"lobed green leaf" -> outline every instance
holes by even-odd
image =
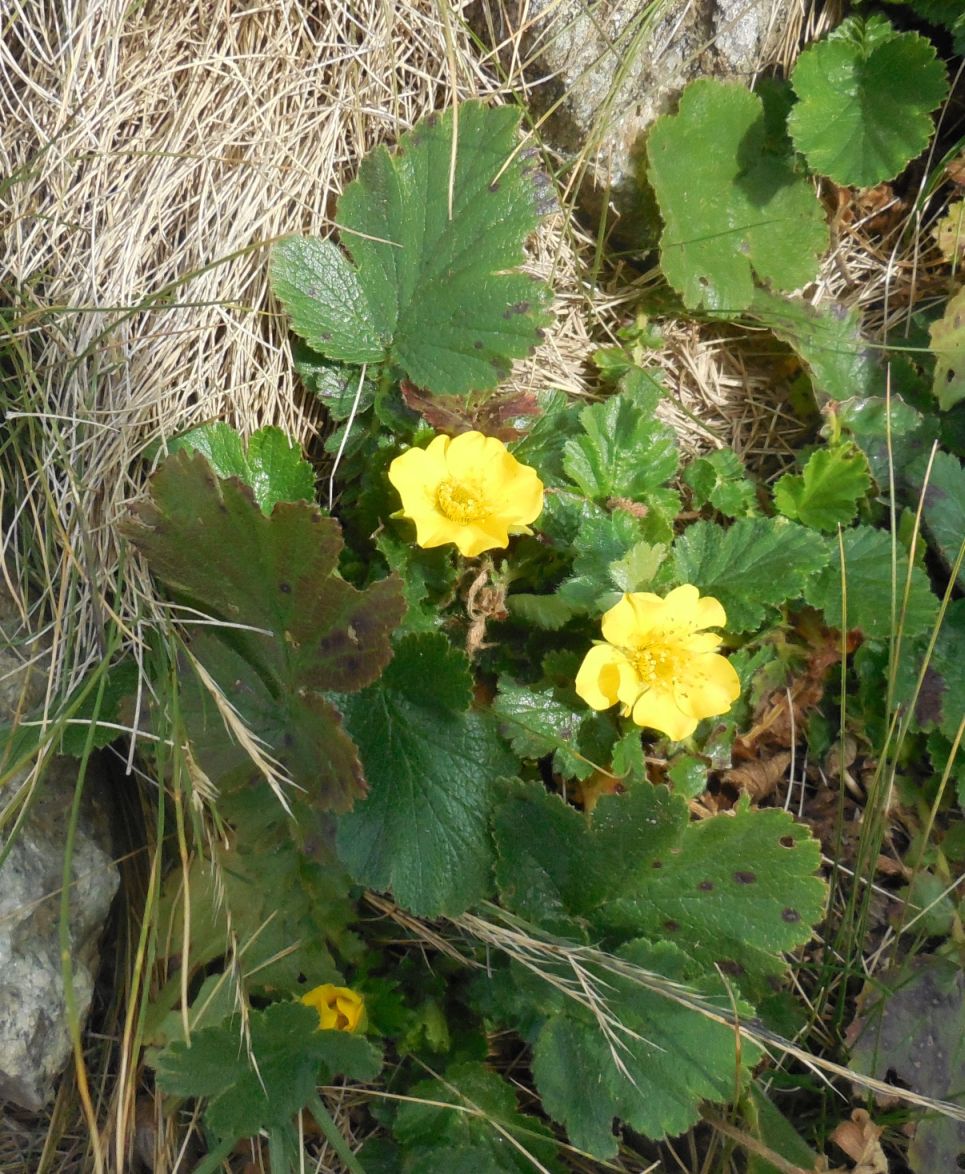
[[[833,530],[839,525],[846,525],[854,520],[859,501],[867,495],[872,486],[867,457],[853,444],[842,444],[831,448],[817,450],[810,456],[802,474],[784,474],[774,486],[774,503],[780,513],[809,527],[822,530]]]
[[[797,149],[806,157],[811,168],[842,185],[869,187],[894,177],[927,146],[933,130],[930,114],[945,98],[949,89],[945,70],[930,41],[914,33],[896,33],[888,21],[876,14],[866,20],[851,16],[825,42],[807,48],[798,59],[790,80],[799,101],[790,114],[788,127]]]
[[[276,427],[264,427],[253,433],[245,446],[238,432],[225,423],[218,422],[203,425],[177,437],[168,444],[169,454],[185,450],[202,453],[219,478],[237,477],[252,489],[257,503],[266,514],[270,514],[278,501],[315,501],[315,476],[312,467],[302,456],[300,448]]]
[[[859,630],[868,638],[888,638],[895,630],[900,614],[902,634],[909,640],[929,632],[937,615],[938,602],[931,591],[927,577],[919,567],[912,567],[907,608],[902,612],[902,600],[908,569],[908,560],[903,550],[893,551],[892,537],[886,532],[869,526],[859,526],[845,532],[842,537],[844,560],[843,570],[836,540],[829,540],[830,564],[808,584],[805,593],[807,602],[823,611],[827,622],[832,626]]]
[[[604,1036],[592,1011],[575,1003],[543,1024],[534,1048],[533,1073],[546,1112],[565,1125],[571,1144],[603,1161],[616,1156],[619,1141],[612,1131],[615,1117],[653,1139],[682,1133],[699,1119],[701,1101],[729,1101],[748,1078],[748,1069],[759,1057],[759,1050],[745,1041],[739,1046],[734,1029],[706,1017],[625,976],[608,971],[599,976],[606,1005],[617,1019],[611,1039]],[[641,939],[624,946],[616,955],[626,963],[662,978],[685,984],[705,999],[716,1001],[726,1014],[732,1009],[722,981],[698,977],[689,958],[670,943],[651,944]],[[750,1010],[738,1004],[740,1014]]]
[[[337,220],[343,246],[351,255],[351,261],[331,241],[289,239],[276,248],[272,263],[272,287],[291,317],[293,329],[323,356],[355,363],[388,363],[398,366],[415,384],[437,394],[460,394],[493,386],[507,373],[511,360],[528,354],[538,342],[549,296],[546,286],[517,271],[524,258],[523,243],[539,220],[539,195],[530,161],[514,154],[520,113],[509,107],[490,108],[469,100],[459,105],[458,125],[452,110],[431,116],[403,135],[394,154],[379,146],[362,160],[357,179],[346,188],[339,202]]]
[[[659,118],[648,136],[649,179],[656,195],[664,225],[660,243],[662,271],[688,307],[736,315],[753,304],[756,279],[782,289],[793,289],[813,279],[828,239],[823,211],[809,184],[795,172],[789,155],[768,149],[768,133],[762,100],[739,84],[699,78],[684,90],[677,113]]]
[[[206,1120],[212,1130],[221,1138],[243,1138],[257,1135],[263,1129],[285,1126],[314,1094],[317,1083],[329,1082],[338,1074],[361,1082],[373,1079],[382,1064],[378,1051],[362,1037],[335,1031],[318,1031],[318,1012],[299,1003],[277,1003],[263,1010],[251,1009],[248,1014],[249,1048],[245,1044],[240,1018],[194,1033],[189,1043],[177,1041],[162,1050],[157,1057],[156,1078],[161,1090],[183,1097],[208,1097]]]
[[[584,434],[568,441],[564,448],[563,466],[567,475],[590,500],[603,504],[613,498],[645,503],[649,493],[666,483],[676,473],[678,458],[674,431],[659,421],[654,413],[662,395],[660,386],[642,370],[634,369],[622,381],[621,390],[601,403],[582,409],[580,419]]]

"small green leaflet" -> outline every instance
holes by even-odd
[[[517,593],[507,596],[506,605],[510,615],[526,624],[547,630],[554,631],[561,628],[582,610],[576,605],[568,602],[558,595],[540,595],[529,593]]]
[[[357,917],[356,905],[348,898],[349,880],[339,863],[322,863],[297,850],[286,827],[273,843],[250,846],[242,844],[218,852],[214,863],[196,857],[190,868],[190,924],[184,926],[184,877],[180,870],[171,873],[166,881],[160,906],[159,925],[164,929],[158,953],[192,972],[229,952],[234,939],[244,958],[244,991],[272,992],[296,996],[306,989],[298,977],[310,974],[313,986],[325,982],[343,982],[331,951],[352,955],[358,944],[348,928]],[[189,930],[190,956],[183,934]],[[234,977],[226,985],[235,990]]]
[[[648,136],[649,177],[665,224],[660,243],[662,271],[690,309],[708,309],[735,316],[752,304],[756,279],[784,290],[799,287],[812,279],[829,240],[823,210],[808,182],[794,172],[791,156],[768,149],[766,120],[761,99],[738,84],[700,78],[684,90],[677,113],[658,118]]]
[[[677,578],[682,583],[693,583],[704,594],[718,598],[726,610],[728,630],[740,632],[756,629],[763,621],[768,607],[777,606],[801,596],[808,580],[828,562],[830,556],[824,541],[819,535],[785,519],[755,518],[738,520],[726,530],[709,522],[702,521],[691,525],[675,543],[674,552]]]
[[[807,48],[799,57],[790,80],[799,100],[789,116],[788,127],[797,149],[805,156],[811,169],[845,186],[869,187],[894,177],[928,145],[933,129],[931,112],[941,104],[948,92],[947,74],[930,41],[914,33],[897,33],[885,18],[874,14],[866,21],[859,17],[850,17],[824,42]]]
[[[833,302],[815,307],[797,297],[779,295],[763,289],[757,289],[748,314],[792,348],[807,369],[814,391],[821,403],[824,396],[838,402],[855,396],[866,397],[884,389],[885,373],[875,354],[861,333],[860,312]]]
[[[340,821],[337,843],[340,856],[358,882],[377,889],[391,889],[397,901],[422,916],[457,915],[490,892],[492,852],[488,828],[495,779],[512,772],[514,764],[485,715],[470,710],[471,684],[468,662],[441,634],[410,635],[399,641],[393,661],[379,681],[361,693],[344,701],[346,725],[358,744],[370,789],[370,796]]]
[[[532,1174],[535,1159],[545,1170],[561,1170],[556,1158],[556,1143],[546,1126],[535,1118],[519,1113],[513,1086],[479,1061],[466,1061],[450,1065],[441,1078],[422,1081],[408,1091],[406,1102],[401,1105],[391,1127],[395,1138],[405,1149],[405,1174],[438,1174],[457,1170],[496,1174]]]
[[[902,602],[909,561],[899,546],[892,567],[893,549],[892,538],[887,532],[868,526],[859,526],[844,532],[842,537],[845,572],[843,576],[837,540],[828,538],[829,564],[806,586],[805,597],[809,604],[822,610],[829,626],[860,630],[868,638],[888,638],[895,629],[892,619],[893,612],[906,640],[930,632],[937,613],[938,602],[931,591],[927,577],[919,567],[912,567],[907,609],[902,614]]]
[[[436,394],[461,394],[492,387],[508,372],[512,359],[523,357],[538,343],[549,297],[548,287],[517,270],[524,259],[523,244],[539,221],[539,196],[530,159],[515,155],[520,113],[510,107],[489,108],[474,100],[459,106],[457,126],[452,110],[431,116],[403,135],[394,154],[380,146],[363,159],[357,176],[339,200],[337,219],[343,251],[329,240],[287,238],[273,252],[272,289],[291,317],[293,330],[323,356],[352,363],[388,363],[398,366],[413,383]]]
[[[694,504],[699,507],[708,504],[726,517],[752,516],[759,513],[755,487],[746,477],[743,462],[733,449],[725,448],[693,461],[683,471],[683,478],[694,494]]]
[[[337,1074],[360,1082],[374,1079],[381,1066],[380,1052],[362,1037],[341,1032],[318,1030],[318,1013],[313,1009],[296,1002],[274,1004],[263,1010],[249,1010],[250,1052],[246,1050],[241,1023],[237,1017],[223,1025],[203,1029],[193,1034],[190,1045],[176,1041],[158,1053],[156,1075],[161,1090],[183,1097],[207,1097],[206,1124],[222,1139],[253,1137],[264,1129],[283,1127],[311,1099],[318,1083],[330,1083]]]
[[[52,741],[58,753],[79,757],[83,755],[89,740],[92,749],[103,748],[123,736],[122,707],[133,700],[138,688],[139,670],[134,661],[122,660],[108,669],[99,665],[47,719],[39,712],[12,725],[0,724],[0,768],[6,770],[15,764],[32,760],[42,745],[46,746]],[[100,690],[100,674],[106,672],[107,677],[102,694]]]
[[[226,423],[217,422],[201,426],[177,437],[168,444],[169,454],[184,450],[199,452],[205,456],[219,478],[238,477],[253,490],[258,506],[269,515],[278,501],[314,501],[315,477],[311,465],[303,459],[300,448],[276,427],[264,427],[253,433],[245,446],[240,435]]]
[[[748,1069],[759,1059],[760,1049],[744,1040],[739,1045],[733,1028],[703,1016],[622,973],[586,965],[615,1021],[612,1039],[605,1038],[593,1013],[575,1001],[545,1022],[534,1045],[533,1074],[546,1112],[566,1127],[571,1144],[604,1161],[617,1155],[618,1141],[611,1128],[616,1117],[652,1139],[679,1134],[699,1119],[701,1101],[730,1101],[748,1078]],[[654,944],[638,939],[615,952],[621,961],[650,975],[685,985],[728,1017],[735,1009],[724,984],[718,977],[702,978],[689,958],[670,943]],[[745,1017],[751,1009],[738,1002],[736,1012]]]
[[[952,742],[957,737],[958,727],[965,713],[965,599],[959,599],[952,602],[946,611],[926,678],[926,689],[930,686],[938,692],[937,720],[939,729]]]
[[[809,527],[822,530],[833,530],[839,525],[846,525],[854,520],[858,502],[866,496],[871,487],[871,479],[866,456],[853,444],[841,444],[832,448],[820,449],[812,453],[801,475],[788,473],[780,478],[774,488],[774,503],[780,513]]]
[[[569,477],[590,500],[603,504],[613,498],[645,503],[649,493],[666,483],[676,472],[678,460],[674,431],[656,419],[655,412],[661,397],[660,385],[644,371],[635,368],[622,380],[621,391],[602,402],[582,409],[580,419],[584,434],[568,441],[564,450],[563,467]]]

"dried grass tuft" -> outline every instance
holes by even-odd
[[[114,614],[135,642],[145,616],[160,620],[148,582],[130,564],[121,568],[115,524],[143,488],[152,444],[215,417],[247,431],[271,422],[306,442],[321,425],[315,406],[299,396],[289,360],[286,323],[269,297],[265,270],[271,240],[290,231],[327,233],[338,194],[372,145],[389,141],[429,111],[472,96],[504,97],[505,90],[476,63],[456,6],[404,2],[228,4],[203,2],[131,5],[121,0],[88,0],[62,5],[16,0],[0,53],[0,114],[6,127],[0,165],[13,179],[2,195],[5,222],[0,265],[16,300],[15,332],[29,359],[34,385],[23,406],[35,462],[7,485],[6,503],[17,501],[32,525],[12,528],[5,538],[5,562],[37,571],[35,537],[44,531],[49,543],[46,562],[34,579],[48,614],[63,614],[62,584],[71,582],[70,622],[55,632],[55,675],[61,686],[73,682],[101,653],[102,625]],[[532,266],[561,289],[559,320],[542,352],[516,372],[521,385],[557,385],[579,394],[588,342],[576,250],[560,215],[537,238]],[[10,572],[26,615],[24,575]]]

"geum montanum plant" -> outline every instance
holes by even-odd
[[[601,403],[574,402],[557,390],[505,395],[499,380],[540,342],[551,292],[523,271],[524,243],[547,208],[532,157],[517,153],[518,113],[470,103],[427,122],[366,158],[337,206],[341,241],[288,239],[274,251],[272,286],[293,321],[298,369],[339,426],[325,443],[339,458],[335,513],[316,504],[313,468],[277,429],[242,440],[223,424],[195,430],[159,469],[126,531],[174,598],[222,622],[191,628],[165,669],[180,686],[180,741],[190,749],[190,776],[208,780],[225,836],[191,864],[192,940],[179,928],[184,876],[175,868],[164,895],[176,972],[165,986],[150,1035],[159,1088],[178,1097],[203,1096],[213,1155],[262,1130],[296,1163],[295,1113],[306,1106],[331,1140],[333,1125],[315,1090],[336,1077],[373,1082],[388,1048],[387,1089],[400,1100],[379,1107],[384,1144],[399,1169],[445,1169],[464,1159],[493,1170],[558,1169],[556,1122],[572,1145],[602,1161],[618,1152],[617,1120],[654,1139],[688,1130],[708,1100],[749,1105],[760,1051],[746,1029],[786,974],[785,954],[804,945],[825,904],[818,843],[786,811],[740,802],[694,822],[690,808],[750,723],[761,676],[783,682],[795,606],[821,607],[821,575],[837,580],[836,541],[766,505],[734,453],[683,469],[674,432],[659,419],[660,377],[629,361]],[[428,966],[360,902],[361,891],[389,892],[407,934],[415,917],[458,920],[461,960],[441,951]],[[543,1118],[519,1112],[516,1088],[487,1061],[495,1037],[520,1050],[541,1103]],[[682,525],[685,492],[703,516]],[[707,485],[718,511],[690,483]]]

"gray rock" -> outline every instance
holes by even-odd
[[[59,926],[65,843],[78,766],[75,760],[54,759],[33,788],[26,819],[13,836],[12,820],[0,835],[0,851],[8,852],[0,867],[0,1098],[37,1112],[53,1096],[53,1083],[72,1055],[60,955]],[[69,926],[74,997],[81,1024],[87,1019],[98,961],[98,944],[120,876],[111,856],[108,822],[96,796],[100,784],[96,772],[89,771],[73,852]],[[15,712],[23,713],[35,705],[43,687],[43,674],[36,671],[42,651],[36,641],[16,639],[16,613],[9,598],[0,597],[0,720],[8,722]],[[5,782],[4,798],[14,797],[26,782],[26,772]]]
[[[583,203],[597,213],[608,199],[622,216],[638,217],[642,210],[634,177],[646,130],[655,119],[672,108],[685,85],[697,76],[742,77],[748,79],[772,57],[788,24],[801,7],[801,0],[672,0],[659,8],[656,18],[650,13],[656,7],[640,0],[506,0],[498,5],[481,0],[472,8],[471,21],[482,37],[505,47],[504,65],[509,72],[519,60],[525,61],[526,101],[536,114],[546,114],[541,130],[545,143],[566,157],[587,153],[587,178],[582,187]],[[511,44],[518,44],[518,52],[510,55]]]

